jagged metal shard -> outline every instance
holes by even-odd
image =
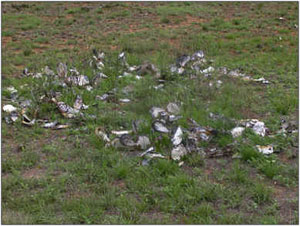
[[[179,145],[182,141],[183,132],[180,126],[176,129],[176,131],[174,135],[171,140],[174,146],[175,146]]]
[[[79,110],[84,109],[88,109],[86,108],[90,107],[84,104],[83,103],[82,97],[79,95],[77,95],[77,97],[74,103],[74,109]]]
[[[201,50],[200,50],[196,52],[191,56],[191,60],[194,61],[195,60],[204,58],[204,52]]]

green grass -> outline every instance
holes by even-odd
[[[39,126],[26,127],[19,121],[9,126],[2,120],[2,222],[6,224],[294,224],[298,223],[298,154],[298,134],[274,135],[280,127],[280,120],[284,117],[288,121],[298,119],[298,36],[293,24],[298,24],[298,5],[291,2],[252,3],[248,2],[207,2],[113,3],[13,3],[7,2],[2,5],[3,42],[2,47],[2,103],[9,104],[10,93],[4,89],[9,86],[14,86],[22,97],[32,100],[33,104],[27,113],[30,118],[38,108],[38,117],[72,124],[69,129],[57,131],[44,129]],[[158,152],[168,157],[172,146],[168,136],[152,131],[149,110],[152,106],[165,107],[170,102],[182,102],[181,111],[182,118],[173,127],[189,128],[188,118],[193,118],[202,126],[209,126],[219,131],[210,142],[201,141],[198,146],[203,149],[231,150],[237,158],[227,157],[208,158],[201,153],[191,153],[183,158],[183,166],[169,159],[153,159],[148,166],[141,166],[140,152],[105,147],[105,143],[93,131],[100,126],[108,130],[131,129],[132,120],[144,119],[139,133],[148,136]],[[65,88],[48,83],[51,79],[20,78],[23,68],[27,67],[32,72],[39,72],[47,65],[56,72],[57,63],[62,62],[75,67],[90,79],[94,77],[94,69],[89,67],[92,48],[106,51],[104,74],[110,76],[91,91],[79,87]],[[170,75],[168,68],[181,54],[191,54],[197,50],[203,50],[210,65],[216,68],[224,66],[230,69],[239,69],[254,78],[264,77],[270,81],[270,86],[221,76],[215,71],[209,79],[197,75],[193,80],[185,76]],[[122,68],[117,59],[119,51],[125,51],[129,65],[139,65],[147,61],[159,67],[166,82],[163,89],[157,90],[151,88],[159,83],[148,74],[141,81],[131,77],[118,79]],[[38,97],[50,91],[63,93],[60,99],[72,107],[77,95],[81,95],[85,104],[90,106],[85,112],[96,117],[84,117],[72,120],[64,119],[52,102],[40,101]],[[241,137],[233,139],[229,131],[237,125],[232,120],[247,119],[256,118],[264,122],[273,136],[260,137],[247,128]],[[129,104],[121,105],[112,102],[103,102],[96,100],[96,95],[102,95],[115,87],[118,88],[115,99],[127,97],[133,101]],[[276,153],[266,156],[258,152],[254,145],[273,145]],[[224,81],[220,88],[209,87],[209,82]],[[225,116],[215,120],[208,117],[210,112]],[[132,86],[132,91],[126,95],[121,90],[127,86]],[[281,16],[285,17],[284,21],[277,20]]]

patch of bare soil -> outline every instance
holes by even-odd
[[[45,171],[46,171],[45,169],[41,169],[33,168],[34,169],[30,169],[24,172],[22,175],[25,179],[31,179],[31,178],[35,179],[39,179],[45,176]]]

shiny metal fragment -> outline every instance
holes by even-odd
[[[178,145],[180,146],[177,146],[171,150],[171,158],[174,160],[179,160],[184,156],[187,154],[187,149],[182,145]]]
[[[68,72],[67,67],[67,65],[63,63],[59,63],[57,69],[57,73],[59,77],[66,77]]]
[[[112,130],[111,133],[118,136],[122,136],[123,135],[132,133],[132,131],[131,130],[127,130],[119,131]]]
[[[252,79],[253,81],[262,83],[263,84],[270,84],[270,82],[264,78],[263,77],[256,79]]]
[[[236,127],[232,129],[231,132],[231,133],[234,139],[235,138],[241,136],[242,134],[245,129],[244,127]]]
[[[210,66],[206,69],[202,70],[202,73],[206,74],[209,73],[213,72],[215,69],[211,66]]]
[[[160,78],[161,76],[159,69],[154,65],[149,63],[145,63],[141,65],[137,68],[137,74],[141,76],[145,75],[149,74],[147,75],[152,75],[156,78]]]
[[[266,155],[271,154],[274,152],[273,147],[272,145],[263,146],[259,145],[256,145],[256,147],[260,153],[262,153]]]
[[[169,133],[169,131],[167,127],[165,127],[164,123],[161,121],[156,121],[154,122],[153,122],[152,126],[155,131],[163,133]]]
[[[122,99],[120,99],[118,100],[122,103],[127,103],[131,102],[131,100],[126,98]]]
[[[171,140],[173,145],[175,146],[179,145],[182,141],[183,132],[180,126],[176,129],[176,131],[174,135]]]
[[[56,121],[52,122],[48,122],[41,126],[44,128],[53,128],[59,123]]]
[[[191,60],[194,61],[195,60],[204,58],[204,52],[201,50],[200,50],[196,52],[191,56]]]
[[[175,103],[169,103],[167,106],[167,111],[170,113],[175,115],[180,113],[180,109],[178,105]]]
[[[169,115],[168,120],[169,122],[173,122],[178,120],[183,117],[181,116]]]
[[[251,119],[249,120],[243,120],[241,121],[245,121],[245,127],[247,128],[251,128],[254,132],[255,133],[263,137],[264,137],[267,131],[267,127],[266,129],[264,122],[262,122],[256,119]]]

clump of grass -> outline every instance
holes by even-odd
[[[251,198],[252,196],[252,198],[257,204],[261,204],[266,203],[271,201],[271,198],[272,190],[261,183],[257,183],[252,190]]]

